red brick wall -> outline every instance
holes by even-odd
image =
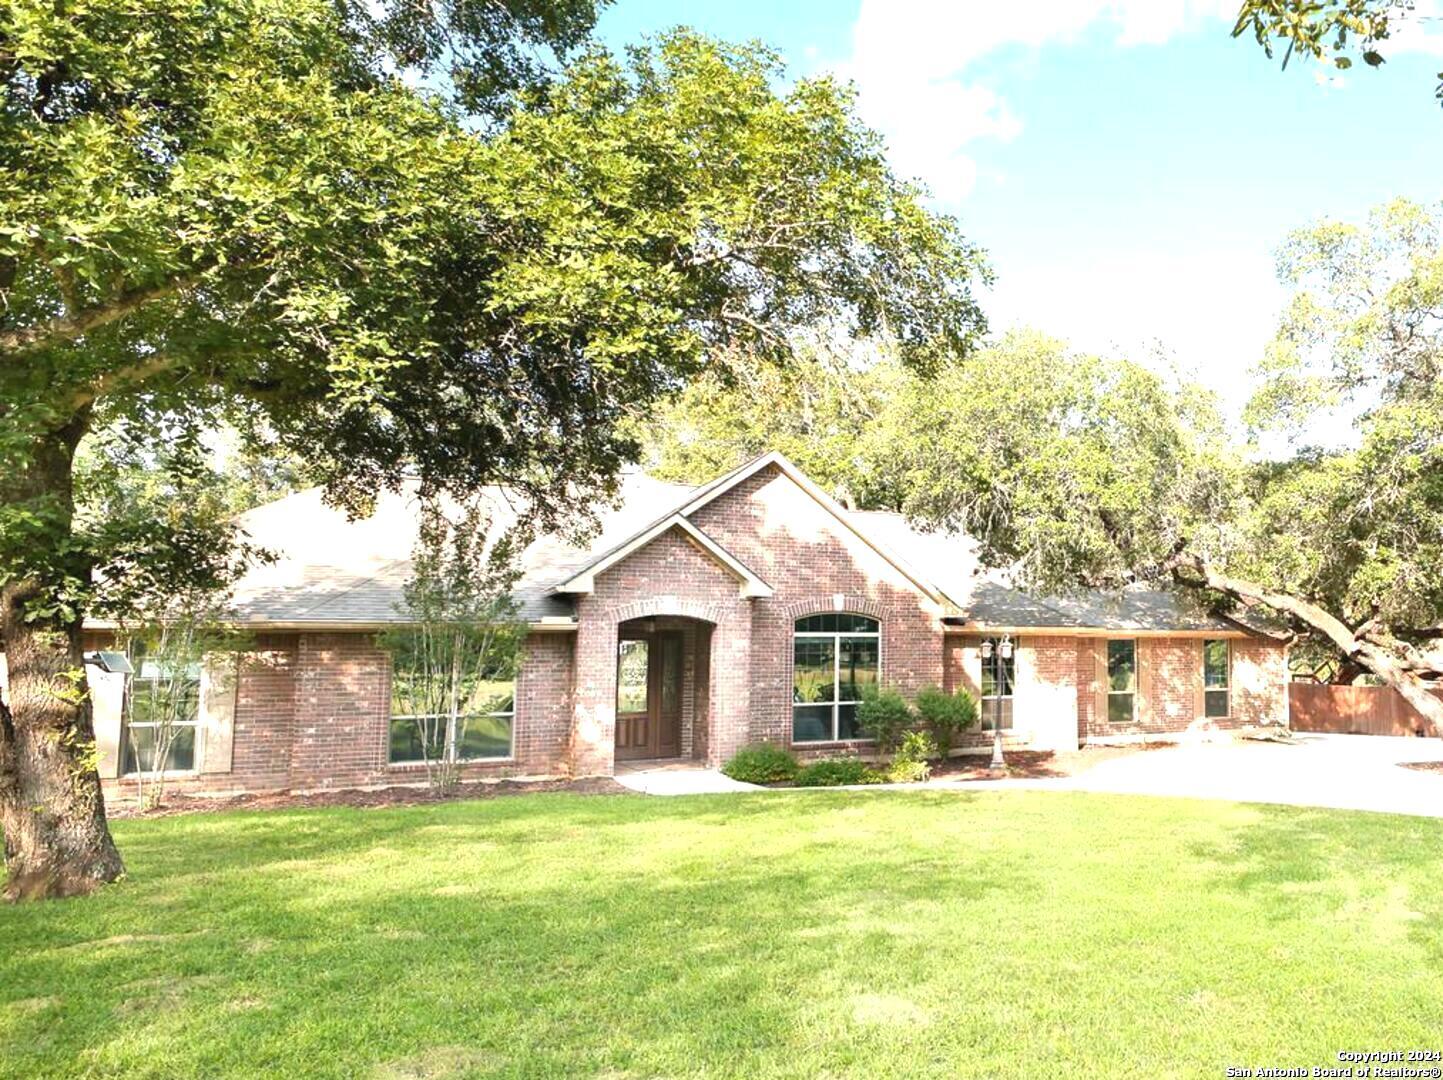
[[[517,773],[525,775],[562,775],[568,771],[575,634],[547,632],[528,634],[518,674],[516,696],[516,715],[513,727],[513,751]]]
[[[390,662],[372,635],[351,633],[301,634],[297,656],[294,731],[291,752],[290,786],[301,790],[377,782],[386,772],[387,735],[389,723]]]
[[[705,625],[712,629],[704,682],[709,692],[704,719],[706,729],[700,742],[710,760],[722,760],[745,742],[750,682],[751,602],[740,597],[740,581],[677,529],[656,539],[597,577],[593,593],[577,597],[579,625],[576,635],[571,754],[572,771],[577,775],[609,775],[614,769],[617,641],[619,624],[634,619],[661,617],[674,627]],[[690,681],[694,696],[700,683],[693,663]],[[695,749],[697,715],[694,704],[690,718]],[[707,637],[693,629],[692,644]]]
[[[1093,731],[1105,723],[1106,717],[1098,714],[1098,698],[1097,689],[1105,675],[1103,671],[1096,669],[1094,662],[1094,652],[1089,638],[1074,638],[1076,675],[1078,739],[1080,743],[1085,743]]]
[[[792,638],[795,620],[806,615],[837,610],[835,596],[842,595],[842,609],[877,617],[881,623],[881,665],[883,682],[911,695],[927,684],[940,685],[943,680],[942,632],[937,610],[914,584],[782,473],[772,467],[758,473],[694,514],[691,520],[765,580],[775,590],[773,597],[754,600],[752,620],[752,691],[748,741],[790,742],[792,698]]]
[[[260,635],[241,659],[236,692],[232,772],[177,777],[166,782],[169,790],[179,793],[226,793],[244,791],[307,790],[425,782],[424,766],[388,764],[390,661],[371,632]],[[529,634],[517,683],[517,718],[513,729],[513,759],[469,763],[462,768],[465,778],[518,775],[562,775],[568,765],[573,634]],[[135,795],[134,781],[106,780],[107,797]]]
[[[1095,638],[1078,638],[1078,667],[1079,726],[1085,737],[1096,739],[1136,736],[1180,734],[1202,723],[1202,646],[1199,638],[1155,637],[1137,639],[1139,672],[1137,709],[1133,723],[1110,723],[1094,689],[1105,681],[1105,670],[1094,670]],[[1231,640],[1232,658],[1231,716],[1213,721],[1214,725],[1223,729],[1264,722],[1286,722],[1287,663],[1285,646],[1268,640],[1235,638]]]
[[[237,683],[231,778],[250,791],[284,787],[289,783],[291,741],[293,736],[295,693],[295,677],[298,643],[296,635],[262,635],[254,642],[255,648],[241,656]],[[208,781],[223,778],[213,774],[204,778]]]

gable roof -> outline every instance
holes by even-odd
[[[597,576],[671,529],[679,529],[698,547],[740,580],[742,597],[767,597],[773,594],[772,588],[748,567],[682,514],[672,513],[586,565],[580,570],[555,586],[553,590],[558,593],[581,594],[592,593]]]
[[[945,604],[948,598],[934,581],[872,530],[860,524],[856,516],[823,490],[783,454],[773,451],[756,458],[697,490],[679,512],[688,516],[708,505],[765,469],[774,468],[791,480],[837,521],[890,564],[932,600]]]

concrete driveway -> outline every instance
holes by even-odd
[[[1101,763],[1090,770],[1063,782],[1068,789],[1115,793],[1169,795],[1399,813],[1443,817],[1443,774],[1400,767],[1399,762],[1443,760],[1443,740],[1378,736],[1301,734],[1290,745],[1248,742],[1191,745],[1145,751]]]

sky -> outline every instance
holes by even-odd
[[[1295,59],[1285,72],[1252,41],[1229,36],[1237,0],[1032,0],[1028,5],[959,0],[615,0],[597,29],[614,48],[680,24],[729,40],[761,40],[781,52],[795,77],[831,72],[856,83],[862,117],[883,134],[897,172],[923,181],[937,210],[957,216],[969,238],[987,250],[998,283],[980,296],[994,333],[1022,325],[1057,335],[1077,348],[1177,367],[1215,389],[1234,415],[1250,395],[1253,373],[1289,293],[1275,274],[1275,252],[1289,232],[1325,217],[1362,221],[1371,207],[1399,195],[1436,204],[1443,195],[1443,112],[1432,95],[1443,63],[1443,0],[1419,0],[1413,19],[1389,43],[1385,67],[1340,73]]]

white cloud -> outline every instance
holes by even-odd
[[[863,116],[887,137],[893,163],[902,174],[922,178],[943,204],[956,204],[974,185],[978,168],[965,147],[982,138],[1010,141],[1022,132],[1023,122],[995,90],[968,75],[972,63],[1006,46],[1038,47],[1051,42],[1070,40],[1096,22],[1114,26],[1119,46],[1162,43],[1208,16],[1228,17],[1236,0],[1035,0],[1027,5],[957,3],[952,0],[864,0],[853,30],[853,52],[842,71],[857,82]]]
[[[1384,56],[1408,53],[1422,53],[1432,55],[1443,55],[1443,3],[1438,0],[1418,0],[1412,11],[1399,12],[1391,21],[1389,38],[1379,47]]]
[[[1221,246],[1207,249],[1190,246],[1172,253],[1141,247],[1079,252],[1074,261],[999,265],[999,282],[983,303],[996,334],[1015,326],[1031,327],[1055,335],[1080,350],[1148,362],[1163,354],[1184,372],[1218,392],[1227,411],[1236,418],[1253,390],[1252,371],[1274,331],[1285,297],[1268,253]]]

